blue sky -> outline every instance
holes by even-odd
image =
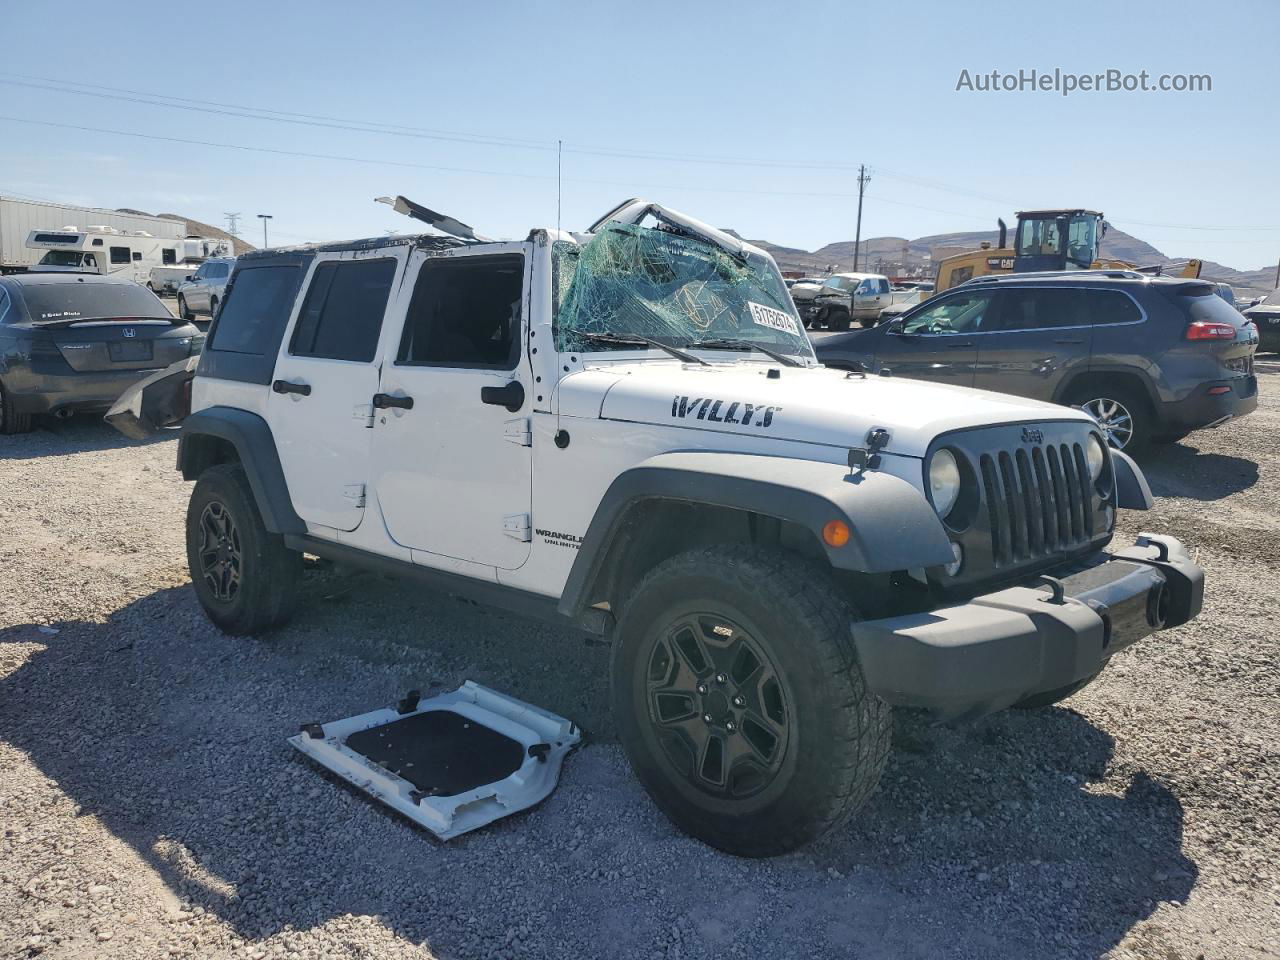
[[[130,4],[128,17],[106,16],[102,7],[1,0],[6,52],[0,66],[0,116],[65,125],[44,126],[0,118],[0,191],[68,202],[180,212],[221,226],[225,211],[240,211],[245,237],[260,243],[259,213],[271,213],[273,243],[344,238],[412,228],[372,197],[400,193],[454,215],[493,236],[516,236],[556,221],[556,140],[564,141],[561,222],[579,230],[624,197],[644,195],[752,237],[810,249],[853,236],[857,163],[871,168],[862,236],[909,236],[986,227],[1019,208],[1077,205],[1103,210],[1114,223],[1174,256],[1200,256],[1248,270],[1280,258],[1280,195],[1273,175],[1280,142],[1273,57],[1279,22],[1274,2],[1113,4],[933,3],[594,2],[304,3]],[[1209,93],[957,93],[959,74],[1056,68],[1081,74],[1105,71],[1211,74]],[[142,138],[138,135],[349,158],[325,159]],[[136,102],[156,94],[184,99],[186,109]],[[278,114],[276,119],[236,116],[242,106]],[[286,124],[279,113],[336,119]],[[98,97],[66,92],[69,82],[106,94]],[[346,128],[393,125],[398,134]]]

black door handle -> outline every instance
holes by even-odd
[[[945,345],[947,349],[957,349],[970,348],[975,345],[971,342],[950,342]]]
[[[396,408],[408,410],[413,408],[414,404],[413,398],[408,396],[396,396],[384,393],[376,393],[372,399],[372,406],[378,409]]]
[[[1054,344],[1065,345],[1080,344],[1084,342],[1079,339],[1055,339]]]
[[[311,385],[295,383],[289,381],[277,379],[273,382],[272,387],[273,391],[279,394],[297,394],[303,396],[309,396],[311,393]]]
[[[520,381],[512,381],[500,387],[482,387],[481,392],[482,403],[503,406],[512,413],[520,410],[525,400],[525,391]]]

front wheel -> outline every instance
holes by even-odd
[[[890,743],[889,707],[866,688],[849,633],[853,612],[826,577],[815,577],[788,553],[745,546],[726,546],[688,552],[663,562],[645,577],[626,604],[619,621],[611,665],[613,707],[621,741],[636,774],[661,810],[681,829],[712,846],[736,855],[757,857],[783,854],[837,828],[861,806],[879,781]]]
[[[177,307],[179,317],[184,320],[190,320],[194,319],[194,314],[188,308],[185,298],[180,294],[177,298]]]
[[[828,324],[829,329],[836,331],[846,331],[850,329],[851,323],[850,316],[848,312],[841,310],[835,310],[829,315]]]
[[[199,477],[189,503],[186,522],[187,557],[194,590],[207,615],[224,632],[234,635],[253,635],[283,624],[292,614],[302,570],[302,555],[285,547],[282,536],[266,531],[246,474],[239,464],[231,463],[212,466]]]

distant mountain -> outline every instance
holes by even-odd
[[[932,274],[932,258],[962,251],[979,249],[983,241],[996,248],[999,240],[998,230],[948,233],[909,239],[901,237],[873,237],[861,241],[859,264],[860,270],[893,273]],[[764,240],[749,240],[769,252],[783,270],[820,274],[852,270],[855,243],[851,240],[830,243],[814,251],[776,245]],[[1142,266],[1157,265],[1180,267],[1186,260],[1170,258],[1150,244],[1109,224],[1099,249],[1102,257],[1122,260]],[[1275,286],[1275,269],[1240,271],[1212,261],[1204,261],[1202,278],[1224,281],[1232,285],[1238,295],[1256,295],[1272,291]],[[1012,226],[1007,241],[1012,244]]]
[[[230,240],[236,255],[246,253],[257,248],[238,237],[233,237],[223,229],[176,214],[168,213],[153,214],[161,218],[183,222],[185,226],[185,234],[211,238]],[[143,211],[126,208],[121,208],[116,212],[148,216],[153,215]]]

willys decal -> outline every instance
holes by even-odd
[[[741,401],[729,401],[713,398],[691,398],[677,395],[672,399],[671,418],[680,419],[692,418],[712,422],[766,428],[771,426],[775,414],[781,412],[782,406],[759,405]]]

